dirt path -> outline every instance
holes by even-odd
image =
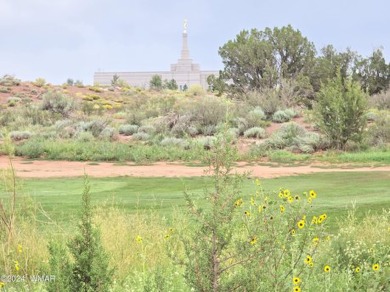
[[[60,161],[45,161],[41,160],[31,161],[25,160],[21,158],[14,158],[12,162],[18,176],[28,178],[74,177],[84,175],[84,170],[90,177],[109,177],[124,176],[147,177],[187,177],[204,175],[206,167],[197,167],[187,166],[177,163],[158,162],[151,165],[136,165],[129,163],[122,165],[104,162],[100,163]],[[389,172],[390,178],[390,166],[378,167],[338,168],[326,168],[314,165],[298,166],[278,167],[259,165],[249,165],[245,163],[238,163],[237,172],[251,171],[251,176],[265,178],[323,172],[341,172],[350,171],[354,172],[367,171],[382,171]],[[9,167],[9,159],[5,156],[0,156],[0,169],[4,169]]]

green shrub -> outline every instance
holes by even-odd
[[[7,100],[7,104],[9,107],[13,107],[20,103],[21,102],[21,98],[17,97],[15,97],[11,96],[13,97],[8,97]]]
[[[170,137],[165,137],[160,143],[161,146],[174,146],[184,148],[189,148],[189,142],[186,140],[180,138]]]
[[[245,118],[248,122],[248,127],[258,127],[262,126],[263,122],[266,118],[266,116],[264,112],[261,108],[257,106],[253,110],[249,111]]]
[[[128,136],[135,134],[138,130],[139,126],[138,125],[124,124],[119,127],[119,133],[123,135]]]
[[[369,126],[367,132],[368,140],[370,145],[378,146],[383,145],[390,143],[390,115],[385,113],[382,113],[377,116],[375,121],[373,125]]]
[[[335,79],[331,80],[327,84],[323,86],[318,94],[318,99],[315,108],[318,127],[330,141],[332,146],[337,149],[345,149],[347,142],[351,141],[359,143],[361,142],[366,124],[367,100],[367,95],[361,88],[360,84],[352,81],[343,79],[340,75]]]
[[[152,126],[149,125],[145,125],[138,128],[138,133],[145,133],[151,135],[153,135],[156,131],[156,129]]]
[[[14,77],[15,76],[9,75],[4,75],[0,80],[0,85],[5,86],[19,86],[21,84],[21,80]]]
[[[207,93],[206,92],[201,85],[197,84],[194,84],[190,86],[186,93],[187,96],[193,96],[191,97],[199,96],[203,96]]]
[[[34,85],[38,87],[42,87],[46,85],[46,80],[43,78],[37,78],[33,83]]]
[[[32,135],[32,133],[28,131],[13,131],[9,133],[10,137],[13,141],[19,141],[29,139]]]
[[[150,139],[151,137],[151,135],[145,132],[140,132],[133,134],[132,138],[133,137],[136,140],[146,141]]]
[[[278,110],[282,107],[282,104],[279,96],[277,91],[274,89],[265,89],[262,91],[255,91],[249,92],[246,96],[247,102],[252,106],[259,106],[264,112],[268,117],[270,117]]]
[[[41,109],[49,111],[53,113],[57,113],[62,115],[63,117],[67,117],[77,108],[76,103],[74,99],[63,94],[64,93],[50,91],[52,92],[48,92],[43,95],[42,100]]]
[[[379,93],[374,95],[369,98],[369,102],[370,106],[380,109],[385,109],[390,110],[390,89],[387,90],[387,91]]]
[[[279,110],[275,112],[272,117],[272,121],[276,122],[281,123],[287,122],[291,120],[291,116],[286,112],[283,110]]]
[[[223,123],[225,120],[228,107],[226,103],[223,99],[210,96],[202,97],[194,101],[191,101],[188,105],[184,105],[183,108],[185,114],[191,116],[194,123],[200,126],[200,127],[212,125],[216,126],[220,123]]]
[[[312,132],[308,132],[301,126],[293,122],[291,122],[281,126],[281,128],[273,134],[270,138],[265,141],[265,145],[261,147],[268,147],[274,149],[287,149],[296,152],[311,153],[321,148],[321,145],[325,142],[320,139],[319,134]]]
[[[266,134],[265,130],[263,128],[257,127],[252,127],[244,132],[244,137],[247,138],[255,138],[260,139],[265,138]]]
[[[90,142],[95,140],[95,138],[93,134],[91,132],[81,131],[82,132],[78,132],[75,137],[76,137],[77,141],[82,142]]]
[[[105,127],[101,132],[99,135],[99,138],[101,138],[105,140],[112,141],[117,139],[117,132],[115,128],[111,127]]]
[[[194,143],[199,146],[200,146],[204,149],[208,150],[212,148],[213,147],[215,142],[216,142],[216,137],[212,136],[202,136],[204,137],[200,137],[196,139],[195,139]]]
[[[70,287],[70,291],[108,291],[112,282],[113,270],[109,268],[109,258],[102,245],[99,230],[93,225],[92,218],[92,212],[90,190],[88,181],[85,177],[84,188],[82,196],[82,206],[81,221],[78,226],[79,232],[68,244],[68,247],[74,259],[74,262],[70,264],[71,274],[68,275]]]
[[[213,136],[217,131],[217,127],[214,125],[205,125],[201,127],[200,126],[200,130],[199,132],[205,136]]]

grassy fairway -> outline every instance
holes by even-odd
[[[354,201],[358,209],[358,216],[361,216],[369,210],[373,212],[379,211],[385,208],[390,208],[390,172],[322,173],[262,180],[263,189],[269,193],[277,191],[281,187],[290,189],[293,194],[298,194],[313,189],[319,194],[313,208],[313,213],[322,213],[326,212],[329,216],[329,223],[334,227],[337,219],[342,219],[347,213],[347,207],[351,207]],[[206,186],[211,186],[211,179],[199,177],[189,178],[147,178],[119,177],[117,178],[90,179],[92,197],[94,203],[114,202],[129,213],[139,210],[153,208],[162,214],[168,215],[174,206],[181,208],[185,205],[182,191],[186,188],[197,197],[201,197]],[[26,179],[22,181],[22,193],[32,198],[41,205],[44,210],[55,220],[62,224],[72,222],[72,218],[77,215],[79,208],[81,195],[83,188],[83,178],[64,178],[60,179]],[[246,180],[243,186],[243,192],[248,198],[254,189],[253,180]],[[1,191],[0,198],[4,198],[5,194]]]

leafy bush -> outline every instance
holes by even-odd
[[[115,128],[111,127],[105,127],[101,132],[99,135],[99,137],[105,140],[112,141],[117,139],[117,133]]]
[[[366,93],[362,91],[360,84],[349,80],[343,80],[340,76],[330,81],[322,87],[318,95],[318,100],[315,108],[318,127],[330,141],[332,146],[337,149],[345,149],[346,145],[348,141],[361,142],[366,123],[367,101],[367,97]]]
[[[43,98],[41,106],[42,111],[43,110],[47,110],[51,112],[60,114],[64,117],[67,117],[77,108],[76,103],[74,99],[63,94],[59,92],[55,92],[51,91],[44,94],[42,98]]]
[[[370,106],[380,109],[386,109],[390,110],[390,89],[387,90],[387,91],[379,93],[374,95],[369,98],[369,102]]]
[[[46,80],[43,78],[37,78],[33,83],[34,85],[38,87],[42,87],[46,84]]]
[[[7,103],[9,107],[13,107],[17,104],[21,102],[21,98],[17,97],[8,97],[7,99]]]
[[[83,121],[78,123],[77,127],[77,131],[80,132],[90,132],[93,136],[94,137],[98,137],[101,133],[107,126],[109,122],[110,121],[105,120],[97,119],[95,120],[89,121],[87,122]]]
[[[276,149],[282,149],[287,148],[293,151],[298,151],[306,153],[311,153],[315,151],[319,146],[321,142],[320,137],[317,133],[308,132],[301,126],[293,122],[282,125],[280,129],[273,134],[270,138],[265,141],[265,145],[271,148]]]
[[[187,96],[203,96],[207,93],[206,92],[201,85],[197,84],[192,84],[187,91]]]
[[[9,75],[4,75],[0,80],[0,85],[5,86],[19,86],[21,84],[21,80],[14,77],[15,76]]]
[[[252,106],[259,106],[264,112],[268,117],[270,117],[278,110],[282,107],[282,104],[277,92],[275,89],[265,89],[262,91],[253,91],[249,92],[246,96],[247,102]]]
[[[139,127],[138,125],[128,124],[124,124],[119,127],[119,133],[126,136],[129,136],[134,134],[137,133]]]
[[[150,135],[153,135],[156,131],[156,130],[153,126],[149,125],[145,125],[138,128],[138,133],[146,133]]]
[[[160,143],[160,145],[165,146],[174,146],[184,148],[188,148],[189,146],[189,142],[186,140],[180,138],[170,137],[165,137]]]
[[[265,130],[263,128],[257,127],[252,127],[244,132],[244,137],[247,138],[256,138],[258,139],[265,138],[266,134]]]
[[[76,134],[76,137],[77,141],[82,142],[90,142],[95,140],[95,138],[91,132],[81,131]]]
[[[220,123],[225,121],[226,117],[227,109],[227,105],[223,99],[210,96],[202,97],[194,101],[192,101],[188,104],[183,106],[183,111],[184,109],[186,115],[190,115],[193,119],[194,123],[199,124],[200,127],[212,125],[216,126]]]
[[[136,140],[146,141],[150,139],[151,137],[151,135],[145,132],[140,132],[133,134],[132,138],[133,137]]]
[[[374,146],[385,145],[389,143],[390,143],[390,115],[386,114],[387,113],[382,113],[377,116],[373,125],[369,126],[367,133],[368,138],[370,145],[376,145]]]
[[[212,148],[213,147],[215,142],[216,142],[216,137],[212,136],[203,136],[198,138],[194,141],[196,145],[200,146],[204,149],[208,150]]]
[[[272,117],[272,121],[276,122],[281,123],[287,122],[291,120],[291,116],[286,112],[282,110],[279,110],[274,113]]]
[[[13,141],[19,141],[23,140],[28,139],[32,136],[32,133],[28,131],[13,131],[9,133],[10,137]]]

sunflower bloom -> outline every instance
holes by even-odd
[[[249,217],[251,215],[250,212],[251,211],[245,211],[244,214]]]
[[[0,288],[3,288],[5,285],[5,283],[1,281],[0,282]]]
[[[143,240],[141,236],[139,235],[137,235],[135,240],[136,240],[137,243],[142,243]]]
[[[324,272],[329,273],[331,269],[329,265],[326,265],[324,268]]]
[[[305,225],[305,221],[303,220],[299,220],[301,221],[298,221],[297,225],[299,229],[305,228],[304,227]]]
[[[317,196],[316,192],[314,190],[310,190],[309,194],[310,198],[315,199]]]
[[[280,197],[278,198],[283,198],[284,196],[283,192],[279,192],[278,196]]]
[[[380,265],[378,264],[373,264],[372,269],[375,271],[379,271],[380,269]]]
[[[300,284],[301,280],[299,277],[293,277],[293,284],[296,285]]]
[[[291,195],[291,192],[287,189],[283,191],[284,197],[287,198]]]
[[[241,199],[236,200],[234,204],[236,208],[237,207],[238,207],[242,205],[243,203],[243,199],[239,198]]]
[[[290,195],[287,199],[289,203],[293,203],[294,202],[294,198],[291,196]]]
[[[317,224],[318,222],[318,217],[314,216],[312,218],[311,224]]]
[[[310,265],[312,262],[312,257],[309,255],[308,254],[304,260],[304,263],[308,265]]]
[[[285,212],[285,207],[282,205],[280,205],[280,212],[283,213]]]
[[[356,267],[355,269],[355,273],[359,273],[360,271],[360,267]]]
[[[257,242],[257,237],[255,236],[253,236],[250,241],[251,246],[252,245],[255,245]]]
[[[301,288],[299,286],[295,286],[293,290],[295,292],[301,292]]]
[[[290,231],[291,235],[295,235],[296,233],[295,229],[293,229]]]

